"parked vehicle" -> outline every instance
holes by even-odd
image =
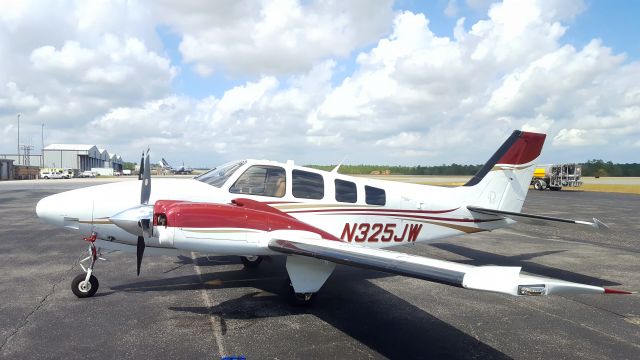
[[[84,171],[78,175],[80,176],[78,177],[85,178],[92,178],[96,177],[96,174],[94,172],[87,170],[88,171]]]
[[[71,176],[67,173],[55,171],[54,171],[45,170],[40,172],[40,177],[46,179],[69,179]]]
[[[70,169],[62,168],[40,168],[40,178],[49,179],[59,179],[63,178],[68,179],[74,176],[74,170]]]
[[[575,163],[540,165],[535,168],[533,177],[530,184],[537,190],[543,190],[548,189],[556,191],[561,189],[563,186],[568,187],[578,187],[582,185],[581,174],[581,166]]]
[[[114,169],[112,168],[91,168],[91,171],[98,176],[114,176]]]

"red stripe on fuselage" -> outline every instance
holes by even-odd
[[[293,209],[288,211],[283,211],[289,214],[296,213],[316,213],[339,212],[361,212],[365,211],[370,212],[396,212],[400,213],[433,214],[438,214],[451,212],[456,210],[460,208],[457,208],[445,210],[411,210],[389,209],[385,208],[379,209],[361,208],[349,209],[339,208],[337,209],[330,209],[308,210],[297,210]]]
[[[467,219],[451,218],[439,217],[427,216],[411,215],[391,213],[381,213],[361,212],[357,213],[349,212],[344,214],[340,213],[335,213],[331,214],[323,213],[319,215],[351,215],[372,216],[395,217],[400,217],[410,219],[419,219],[436,220],[454,222],[471,222],[475,223],[488,222],[501,220],[503,219]]]

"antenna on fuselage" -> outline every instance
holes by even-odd
[[[338,173],[338,171],[340,167],[346,159],[346,155],[338,164],[338,165],[335,166],[334,169],[331,170],[332,173]]]

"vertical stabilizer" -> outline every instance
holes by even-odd
[[[473,205],[486,208],[517,212],[521,211],[534,170],[534,162],[540,154],[546,137],[545,134],[526,132],[516,130],[511,135],[473,178],[468,181],[464,186],[471,187]]]

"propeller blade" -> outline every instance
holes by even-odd
[[[151,190],[150,162],[149,157],[149,149],[147,149],[147,153],[144,162],[144,171],[142,177],[141,201],[141,204],[148,204],[150,196]]]
[[[143,179],[144,165],[144,152],[143,150],[141,157],[139,172],[138,176],[138,180],[142,180]]]
[[[145,244],[144,237],[140,236],[138,236],[137,241],[137,273],[138,277],[140,273],[141,263],[145,248]]]

